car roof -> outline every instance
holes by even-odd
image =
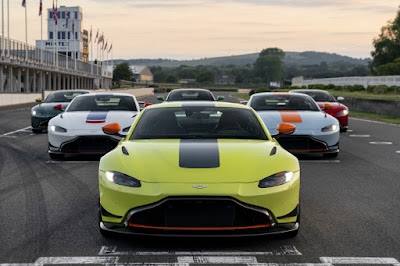
[[[289,92],[296,92],[294,93],[298,92],[296,93],[301,92],[321,92],[330,93],[324,90],[316,89],[295,89],[297,90],[292,90]]]
[[[186,107],[192,107],[190,106],[197,107],[213,107],[232,108],[247,109],[251,109],[251,107],[245,105],[233,103],[226,102],[222,102],[202,101],[187,101],[181,102],[178,101],[174,102],[165,102],[161,104],[157,104],[146,107],[146,109],[171,108],[169,107],[182,107],[183,105]]]
[[[90,91],[86,90],[55,90],[57,91],[53,91],[49,94],[56,93],[75,92],[83,92],[90,93]]]
[[[109,93],[103,92],[105,93],[94,93],[77,96],[79,97],[83,97],[100,96],[126,96],[135,97],[134,95],[125,93]]]
[[[181,89],[177,89],[171,90],[171,92],[178,91],[202,91],[211,92],[211,91],[207,89],[195,88],[179,88]]]

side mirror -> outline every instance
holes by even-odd
[[[337,96],[337,101],[340,102],[344,101],[344,97],[339,96],[338,98]]]
[[[53,106],[53,109],[63,111],[64,110],[62,104],[58,104],[58,105]]]
[[[43,102],[42,101],[42,99],[41,98],[37,98],[35,101],[39,103]]]
[[[122,136],[119,133],[119,132],[121,129],[120,125],[117,123],[112,123],[103,126],[102,129],[104,133],[109,135],[113,135]]]
[[[161,101],[164,101],[164,97],[162,96],[157,96],[157,99]]]
[[[278,134],[280,134],[289,135],[294,133],[296,129],[296,126],[292,124],[288,123],[280,123],[277,128]]]
[[[150,103],[146,103],[144,106],[145,108],[154,104]]]
[[[218,96],[217,99],[217,101],[221,101],[224,100],[224,96]]]
[[[329,110],[333,108],[334,107],[330,104],[325,104],[323,110]]]

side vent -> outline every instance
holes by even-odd
[[[122,150],[123,154],[128,155],[129,157],[129,153],[125,147],[123,145]]]
[[[277,150],[277,149],[275,146],[271,151],[270,156],[272,156],[276,154]]]

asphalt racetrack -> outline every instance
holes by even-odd
[[[395,265],[400,266],[400,126],[350,118],[350,131],[341,134],[340,153],[336,159],[324,159],[320,156],[300,157],[301,169],[301,223],[299,235],[294,238],[267,237],[223,239],[131,237],[105,238],[99,233],[97,212],[98,198],[98,185],[97,174],[99,157],[69,157],[64,161],[51,160],[47,153],[47,133],[33,134],[30,129],[30,108],[33,104],[23,106],[0,108],[0,265],[79,265],[83,264],[98,265],[191,265],[196,264],[215,265]],[[239,102],[228,93],[213,93],[217,95],[224,95],[226,101]],[[156,103],[156,95],[138,99]]]

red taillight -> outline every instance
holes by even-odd
[[[53,106],[53,109],[58,110],[62,110],[62,104],[58,104],[58,105]]]
[[[153,105],[150,103],[147,103],[143,106],[146,107]]]

